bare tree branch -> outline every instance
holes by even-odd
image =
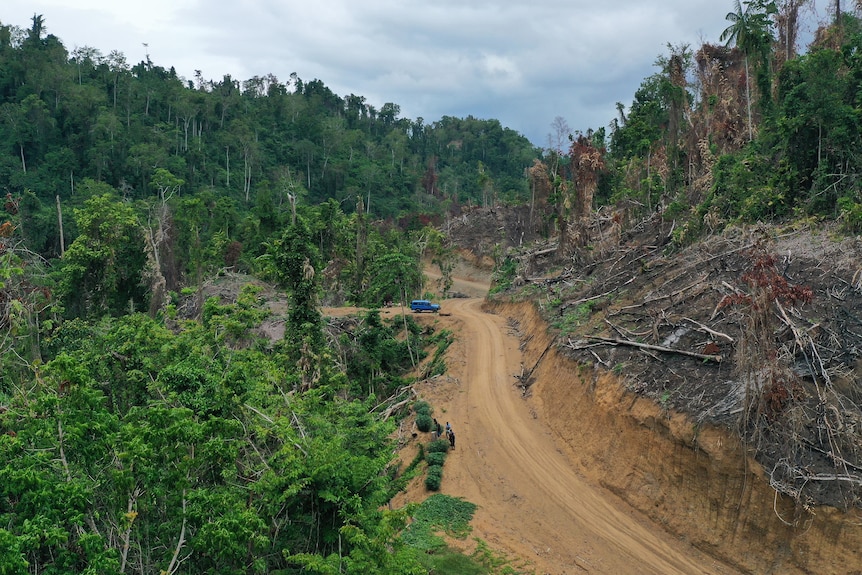
[[[623,345],[635,347],[642,349],[679,354],[704,360],[719,363],[723,360],[721,355],[715,355],[703,354],[661,346],[613,338],[607,338],[596,336],[587,336],[587,339],[614,345]],[[576,346],[577,341],[569,345],[573,349],[582,349]]]

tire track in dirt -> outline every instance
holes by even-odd
[[[473,524],[475,536],[488,541],[492,548],[502,548],[512,556],[527,558],[539,572],[559,575],[571,573],[646,574],[728,574],[737,572],[662,531],[607,492],[586,482],[557,447],[553,436],[515,389],[513,374],[520,372],[520,355],[517,339],[508,333],[504,318],[481,311],[481,299],[446,300],[445,310],[453,316],[450,323],[463,350],[464,364],[453,367],[455,373],[461,371],[461,386],[447,398],[438,398],[457,435],[457,446],[447,459],[441,491],[451,495],[462,497],[479,505]]]

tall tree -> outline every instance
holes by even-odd
[[[544,230],[544,216],[551,193],[551,181],[548,168],[545,163],[536,158],[528,171],[528,175],[530,182],[531,191],[530,212],[530,223],[531,229],[539,229]],[[536,226],[534,222],[534,213],[537,209],[543,217],[542,222],[542,226]]]
[[[169,202],[174,195],[178,193],[184,181],[176,177],[169,171],[162,168],[156,168],[150,185],[158,191],[158,197],[149,202],[149,217],[145,231],[147,239],[147,252],[149,263],[149,278],[151,297],[151,313],[158,311],[164,303],[167,290],[176,289],[179,280],[174,248],[176,233],[173,229],[173,218]]]
[[[303,217],[297,217],[296,221],[285,230],[280,239],[274,243],[275,259],[281,283],[288,289],[290,300],[290,305],[285,336],[292,358],[296,360],[301,373],[302,388],[309,389],[320,379],[321,371],[320,361],[323,349],[323,334],[320,314],[317,303],[320,280],[317,272],[320,268],[318,251],[309,228]]]
[[[369,274],[368,287],[363,293],[363,301],[370,306],[379,306],[387,301],[397,301],[403,304],[409,299],[419,293],[422,286],[422,275],[418,258],[398,252],[390,252],[375,258],[369,267]]]
[[[144,238],[133,209],[110,194],[93,197],[86,201],[84,208],[73,210],[80,234],[68,248],[63,259],[61,290],[67,303],[67,310],[84,315],[100,316],[104,314],[119,314],[144,304],[146,298],[142,283],[142,273],[146,259],[144,251]]]
[[[561,255],[565,257],[571,256],[577,248],[587,244],[589,229],[589,218],[592,211],[593,199],[598,186],[598,181],[600,174],[605,168],[604,149],[596,146],[590,134],[586,135],[580,134],[572,143],[570,149],[570,167],[574,184],[575,196],[572,200],[572,206],[571,219],[566,237],[561,237],[560,243]]]
[[[735,0],[735,11],[727,13],[726,18],[731,24],[721,33],[720,40],[729,43],[733,43],[743,52],[745,65],[746,99],[748,123],[749,141],[753,140],[753,127],[751,105],[750,82],[750,57],[757,55],[763,56],[768,51],[772,41],[772,22],[770,18],[777,10],[774,0],[748,0],[743,3],[739,0]]]
[[[687,75],[692,62],[692,53],[687,43],[676,46],[669,45],[670,56],[666,59],[660,58],[658,62],[662,67],[664,73],[660,81],[661,95],[668,113],[666,156],[668,160],[668,176],[665,183],[666,191],[670,186],[679,164],[680,154],[679,138],[684,133],[685,117],[690,114],[687,86]]]

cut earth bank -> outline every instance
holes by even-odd
[[[726,429],[695,425],[687,417],[664,410],[652,400],[629,394],[615,374],[579,365],[554,350],[544,322],[530,303],[490,303],[480,299],[444,300],[447,316],[420,319],[456,333],[456,342],[448,349],[448,374],[419,384],[418,394],[430,402],[439,420],[452,422],[459,444],[446,461],[441,492],[477,503],[472,535],[507,555],[513,563],[529,572],[559,575],[571,573],[729,573],[846,574],[862,573],[862,518],[856,509],[846,512],[827,507],[802,509],[770,487],[759,464],[747,455],[737,438]],[[423,500],[428,495],[419,479],[392,504]],[[534,384],[523,398],[516,376],[535,365]],[[407,445],[401,457],[410,461],[416,445]],[[474,542],[452,542],[469,551]]]

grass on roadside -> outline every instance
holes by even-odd
[[[478,539],[477,549],[470,557],[447,545],[443,535],[457,539],[465,539],[471,531],[470,523],[477,506],[469,501],[441,494],[434,494],[420,504],[413,517],[413,522],[407,527],[402,535],[403,542],[419,552],[418,556],[424,567],[432,573],[444,573],[448,575],[518,575],[526,572],[516,570],[506,558],[490,550],[486,543]]]

